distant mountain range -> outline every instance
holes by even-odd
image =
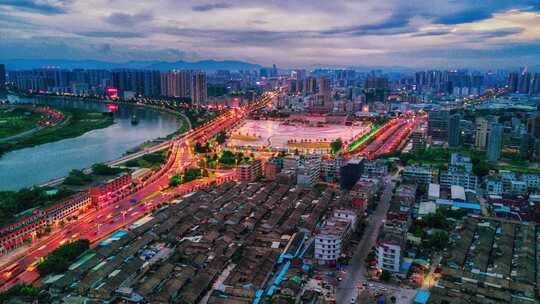
[[[52,59],[13,59],[1,60],[0,58],[0,63],[6,64],[6,70],[18,70],[39,68],[48,67],[56,67],[66,69],[73,69],[77,68],[88,69],[112,69],[123,68],[144,69],[161,70],[184,69],[202,70],[210,72],[223,69],[226,70],[249,70],[262,68],[260,65],[236,60],[226,60],[222,61],[214,60],[204,60],[191,62],[183,61],[170,62],[164,61],[130,61],[122,63],[93,60],[74,60]]]

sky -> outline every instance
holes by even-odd
[[[90,59],[120,62],[135,60],[193,61],[206,59],[229,60],[241,60],[264,65],[276,64],[280,67],[302,67],[325,66],[333,67],[368,66],[424,68],[429,67],[453,68],[470,67],[491,69],[523,66],[540,64],[540,0],[323,0],[264,0],[204,1],[176,0],[0,0],[0,59],[66,59],[81,60]]]

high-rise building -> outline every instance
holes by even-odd
[[[529,92],[531,78],[530,80],[530,73],[528,72],[523,72],[520,76],[518,86],[518,93],[524,94],[528,94]]]
[[[487,155],[488,161],[492,162],[496,162],[500,158],[502,143],[503,128],[501,124],[497,123],[491,123],[491,129],[489,133],[489,137]]]
[[[515,72],[511,72],[513,73],[509,73],[508,82],[508,88],[511,93],[515,93],[517,91],[519,82],[519,74]]]
[[[531,137],[525,130],[521,135],[519,151],[520,158],[524,160],[529,159],[530,157],[531,147],[532,139],[531,141]]]
[[[447,141],[448,136],[448,132],[449,112],[447,111],[433,111],[428,114],[428,135],[432,137],[432,140],[441,141]]]
[[[411,151],[413,152],[417,152],[422,151],[426,149],[426,133],[425,129],[421,129],[417,130],[414,130],[411,134],[411,138],[412,146]]]
[[[192,104],[197,106],[204,105],[207,100],[207,78],[206,73],[202,72],[195,72],[192,77],[191,94]]]
[[[303,90],[302,90],[305,95],[315,94],[316,93],[317,85],[316,78],[311,76],[306,78],[305,78],[303,82]]]
[[[143,71],[143,95],[145,96],[149,96],[156,97],[161,95],[161,79],[160,74],[162,74],[158,71],[145,70],[147,71]]]
[[[540,94],[540,73],[535,73],[533,81],[531,90],[532,94]]]
[[[319,94],[323,105],[326,109],[330,110],[332,107],[331,91],[330,78],[329,78],[325,76],[321,76],[319,80]]]
[[[478,117],[475,122],[476,126],[475,141],[475,148],[479,150],[485,150],[487,146],[488,135],[489,131],[489,123],[487,119],[483,117]]]
[[[5,91],[6,87],[5,85],[6,81],[6,73],[5,66],[4,64],[0,64],[0,92],[1,92]]]
[[[291,78],[298,80],[303,80],[306,76],[306,70],[302,69],[296,69],[292,71],[291,72]]]
[[[449,147],[457,147],[459,146],[461,142],[460,137],[460,125],[461,115],[459,114],[454,114],[450,116],[448,126],[448,143]]]
[[[185,70],[180,71],[171,71],[160,74],[161,82],[160,80],[161,88],[161,95],[165,96],[174,97],[183,97],[183,98],[191,96],[191,81],[192,75],[191,71]]]
[[[528,118],[527,123],[527,133],[532,137],[535,139],[540,139],[540,113],[535,113],[530,117]]]

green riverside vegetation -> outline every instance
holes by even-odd
[[[112,117],[103,113],[91,112],[78,109],[64,108],[59,109],[63,112],[65,119],[57,125],[39,131],[31,135],[15,139],[14,141],[0,143],[0,155],[11,151],[35,146],[68,138],[71,138],[79,136],[89,131],[96,129],[106,128],[114,123],[113,117]]]
[[[16,135],[23,132],[36,128],[38,122],[43,116],[43,114],[35,112],[31,112],[29,109],[8,107],[6,108],[0,107],[0,139]]]
[[[97,176],[109,176],[118,174],[126,170],[121,168],[111,167],[105,164],[98,163],[92,166],[92,173],[86,173],[80,170],[75,169],[70,171],[68,175],[63,182],[63,185],[68,186],[83,186],[88,185],[95,180]]]
[[[135,167],[148,168],[155,168],[166,162],[167,158],[167,150],[162,150],[164,151],[160,151],[153,153],[144,155],[135,159],[127,161],[123,165],[131,168]]]

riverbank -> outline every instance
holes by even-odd
[[[190,115],[186,115],[183,111],[186,109],[179,109],[171,107],[167,107],[162,105],[160,106],[153,104],[145,103],[138,99],[128,100],[119,99],[112,101],[106,98],[106,97],[90,96],[62,95],[33,94],[13,92],[9,92],[9,95],[26,98],[37,98],[64,99],[74,99],[91,102],[95,102],[108,104],[112,103],[122,105],[122,104],[135,106],[146,107],[160,111],[169,113],[174,115],[178,115],[180,120],[182,121],[182,125],[175,133],[170,135],[180,134],[196,126],[199,122],[197,121],[198,117]],[[161,102],[161,100],[149,100],[155,102]]]
[[[0,108],[0,140],[26,132],[35,128],[40,120],[44,115],[41,113],[31,111],[31,110],[20,107],[9,106],[7,105],[2,105]]]
[[[60,108],[64,118],[61,122],[53,126],[42,129],[28,136],[18,138],[12,141],[0,143],[0,156],[8,152],[21,149],[70,138],[77,137],[92,130],[105,128],[115,123],[113,117],[105,113],[93,112],[77,109]]]

